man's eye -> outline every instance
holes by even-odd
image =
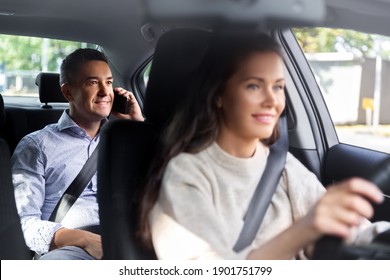
[[[97,86],[98,85],[98,81],[94,80],[92,80],[88,82],[87,85],[90,86]]]

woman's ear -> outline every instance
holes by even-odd
[[[73,99],[72,94],[71,96],[70,85],[67,83],[63,83],[65,84],[61,85],[61,90],[64,96],[68,101],[72,101]]]

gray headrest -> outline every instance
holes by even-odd
[[[68,102],[61,92],[61,90],[59,82],[59,74],[57,73],[46,73],[42,72],[37,75],[35,83],[39,88],[39,98],[41,103],[55,103]]]

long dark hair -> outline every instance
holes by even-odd
[[[190,93],[182,103],[178,111],[169,123],[162,137],[160,152],[151,168],[140,205],[139,226],[138,235],[145,245],[151,245],[151,236],[148,216],[158,198],[164,172],[169,161],[174,157],[182,152],[195,153],[202,151],[215,141],[219,132],[220,120],[216,103],[217,97],[223,94],[227,80],[237,71],[239,63],[248,55],[254,52],[276,52],[282,59],[282,54],[279,44],[270,36],[266,34],[214,34],[210,40],[207,52],[189,89]],[[276,125],[274,131],[269,139],[262,140],[263,144],[270,145],[278,139],[279,135],[278,127]]]

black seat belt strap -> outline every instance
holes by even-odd
[[[277,187],[285,165],[288,149],[288,137],[287,122],[285,113],[279,118],[279,125],[280,137],[270,148],[270,153],[262,176],[256,188],[244,220],[244,224],[237,241],[233,248],[234,252],[238,252],[250,245],[253,241],[261,225],[262,221]]]
[[[97,146],[88,159],[79,173],[72,182],[64,193],[54,209],[48,221],[58,222],[58,223],[62,221],[66,214],[83,191],[97,170],[97,166],[98,146]]]

